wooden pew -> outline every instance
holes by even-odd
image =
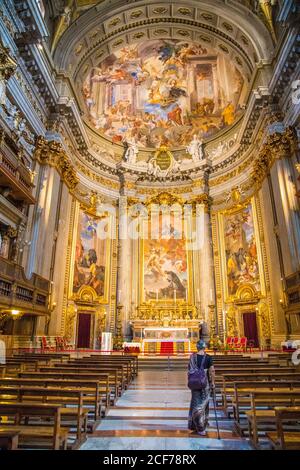
[[[126,370],[127,386],[137,374],[135,364],[130,360],[125,357],[117,358],[114,357],[113,359],[93,356],[88,358],[81,358],[70,361],[68,363],[81,364],[93,365],[112,366],[125,365]]]
[[[6,374],[6,366],[2,364],[0,364],[0,377],[4,377]]]
[[[280,408],[275,407],[275,412],[276,426],[277,432],[270,432],[266,434],[270,442],[272,447],[276,450],[300,450],[300,429],[299,425],[300,419],[300,407]],[[292,432],[284,427],[286,422],[290,424],[293,422],[297,423],[297,432]]]
[[[36,373],[33,378],[29,377],[7,378],[0,379],[0,386],[14,386],[18,387],[22,386],[49,387],[66,388],[78,390],[84,389],[85,392],[89,391],[90,392],[88,396],[83,398],[83,404],[89,403],[89,402],[93,404],[93,411],[95,420],[99,419],[99,411],[103,405],[105,409],[105,414],[107,414],[110,404],[110,391],[108,377],[107,375],[100,380],[92,380],[73,378],[65,379],[49,377],[39,373]]]
[[[83,410],[83,400],[84,390],[80,390],[61,388],[47,388],[23,386],[24,385],[16,386],[2,385],[0,388],[0,400],[8,402],[9,401],[26,403],[26,400],[31,402],[55,404],[56,406],[60,406],[61,424],[62,426],[64,420],[72,424],[68,425],[68,430],[71,425],[75,427],[77,439],[74,445],[79,445],[86,440],[87,426],[87,410]]]
[[[96,375],[108,374],[110,383],[113,387],[115,394],[115,399],[120,396],[124,388],[123,375],[123,371],[121,371],[115,367],[84,367],[76,366],[68,365],[70,366],[52,367],[40,367],[39,372],[53,373],[58,372],[63,376],[67,376],[67,374],[79,374],[88,375],[95,374],[94,377],[98,376]]]
[[[62,372],[56,368],[49,371],[29,372],[19,373],[19,379],[25,379],[52,380],[66,382],[71,381],[75,381],[79,383],[93,382],[98,384],[100,396],[102,397],[102,401],[105,407],[109,408],[110,405],[114,405],[118,396],[115,389],[115,377],[112,378],[108,373],[78,372],[66,371],[68,372]],[[118,394],[118,388],[117,391]]]
[[[94,360],[94,359],[109,362],[107,363],[120,361],[123,362],[129,362],[131,368],[133,373],[133,376],[137,376],[138,372],[138,358],[137,356],[127,355],[100,355],[92,354],[87,358]],[[86,360],[86,357],[82,358]]]
[[[241,372],[236,374],[224,375],[222,377],[222,383],[218,385],[220,385],[220,389],[222,406],[225,416],[230,417],[231,412],[233,412],[232,405],[232,399],[234,395],[234,384],[244,382],[270,382],[275,383],[284,381],[295,382],[300,381],[300,373],[296,374],[292,373],[283,374],[279,372],[272,372],[264,373],[260,372],[249,374]]]
[[[1,422],[0,431],[8,432],[7,431],[19,432],[19,446],[22,445],[29,444],[30,448],[45,446],[45,441],[48,442],[48,448],[50,440],[50,448],[57,450],[67,448],[68,429],[62,429],[61,424],[61,407],[59,406],[38,403],[0,402],[0,416],[4,416],[14,419],[14,424]],[[20,424],[22,420],[33,417],[46,421],[48,418],[53,419],[53,425]]]
[[[234,395],[232,401],[234,423],[237,430],[240,435],[243,435],[244,429],[243,430],[242,419],[244,417],[246,421],[246,413],[251,407],[251,393],[256,391],[261,392],[276,391],[280,392],[285,390],[296,391],[300,390],[300,380],[296,381],[291,380],[287,381],[280,381],[248,381],[234,383]],[[270,412],[270,416],[276,415],[272,412]],[[261,415],[266,416],[265,411]],[[257,416],[261,413],[260,412],[256,412]]]
[[[0,425],[0,450],[16,450],[18,447],[19,433],[20,435],[19,431],[17,431],[1,430],[1,423]]]
[[[300,404],[300,390],[284,390],[280,391],[274,390],[276,391],[253,391],[250,393],[251,405],[251,410],[245,412],[246,414],[248,422],[249,438],[251,443],[256,449],[260,449],[259,442],[258,427],[262,425],[274,425],[275,419],[275,415],[274,408],[276,407],[295,406]]]
[[[126,389],[130,381],[129,380],[127,366],[124,365],[114,364],[91,364],[83,362],[70,361],[62,366],[59,364],[54,364],[52,365],[60,370],[66,370],[66,369],[82,371],[83,370],[91,372],[112,372],[112,371],[116,374],[119,387],[119,393],[121,396],[122,391]],[[38,370],[44,370],[42,367]]]
[[[63,362],[69,359],[70,357],[70,353],[58,353],[60,352],[54,353],[56,352],[50,353],[52,352],[44,353],[37,353],[24,352],[16,354],[15,354],[11,357],[16,358],[18,358],[28,360],[38,360],[42,363],[43,362],[47,362],[50,360],[54,360]]]

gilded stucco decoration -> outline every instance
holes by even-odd
[[[66,310],[64,328],[64,335],[68,341],[73,341],[74,336],[75,332],[75,324],[77,313],[77,309],[74,303],[72,303],[67,306]]]
[[[17,67],[17,63],[16,61],[12,56],[9,48],[4,46],[3,42],[2,41],[0,37],[0,79],[9,80],[10,77],[14,74]]]
[[[41,136],[37,138],[35,151],[34,156],[41,165],[48,165],[52,167],[56,168],[61,177],[71,191],[75,190],[79,182],[79,179],[77,175],[74,167],[69,158],[63,149],[62,145],[55,141],[48,141]]]
[[[267,340],[271,338],[270,314],[268,305],[264,302],[263,302],[259,305],[258,314],[260,323],[260,327],[261,335],[265,340]]]
[[[8,47],[5,47],[0,36],[0,105],[6,105],[6,83],[15,72],[17,67],[17,63],[12,56]]]
[[[235,308],[232,306],[230,306],[227,312],[226,318],[227,330],[227,336],[229,336],[234,337],[238,335],[238,328],[237,319],[236,317],[237,313],[236,308]]]
[[[260,186],[264,180],[267,174],[270,170],[275,160],[283,158],[287,158],[291,156],[296,147],[296,143],[294,130],[292,128],[288,128],[282,133],[276,132],[268,136],[264,145],[261,151],[260,151],[258,159],[254,162],[251,173],[251,178],[256,187]]]

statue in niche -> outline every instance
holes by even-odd
[[[203,143],[203,142],[197,135],[193,135],[193,139],[187,147],[186,150],[191,156],[194,163],[195,162],[196,163],[200,161],[204,158]]]
[[[138,152],[138,147],[134,138],[132,137],[128,137],[125,141],[127,147],[124,158],[126,162],[127,162],[130,164],[136,164],[136,160]]]

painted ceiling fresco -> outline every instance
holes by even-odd
[[[172,40],[156,40],[129,46],[117,51],[91,70],[83,85],[83,93],[90,122],[99,133],[115,142],[121,142],[133,137],[138,145],[145,148],[156,148],[163,144],[173,148],[186,146],[196,134],[204,139],[233,124],[241,112],[242,98],[244,83],[243,77],[237,69],[224,55],[214,50],[203,47],[199,44]]]

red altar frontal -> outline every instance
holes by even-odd
[[[167,354],[188,353],[190,350],[190,341],[188,337],[189,333],[188,328],[156,327],[151,327],[147,328],[144,328],[143,332],[142,349],[143,353],[163,354]]]

